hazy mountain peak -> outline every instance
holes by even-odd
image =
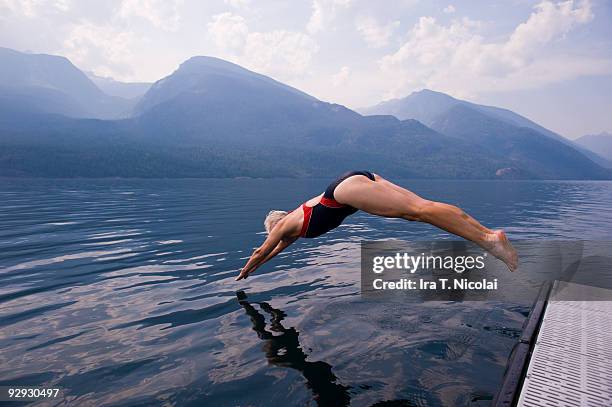
[[[86,75],[70,62],[66,57],[53,55],[24,53],[7,48],[0,48],[0,85],[11,87],[37,86],[60,90],[78,99],[85,93],[91,96],[102,92],[88,79]]]
[[[510,125],[520,128],[529,128],[540,134],[553,139],[576,149],[596,163],[609,168],[612,167],[612,163],[595,153],[584,145],[570,140],[538,124],[531,120],[508,109],[478,104],[458,99],[444,93],[428,89],[424,89],[413,93],[404,98],[387,101],[359,111],[364,114],[388,114],[393,115],[402,120],[414,118],[435,129],[441,130],[435,126],[441,126],[441,117],[445,116],[445,120],[449,120],[447,113],[457,106],[468,107],[486,115],[489,120],[496,120],[502,124]],[[454,119],[461,120],[461,116],[455,115]]]
[[[155,82],[136,107],[135,114],[141,114],[153,107],[181,96],[191,94],[200,94],[202,98],[206,97],[221,103],[227,99],[239,100],[249,96],[257,98],[274,93],[278,97],[283,94],[288,94],[310,102],[319,102],[316,98],[264,75],[249,70],[231,62],[219,58],[207,56],[195,56],[185,61],[170,75]]]
[[[612,137],[612,133],[605,131],[602,132],[598,134],[593,135],[595,136],[604,137]]]
[[[576,140],[576,141],[584,139],[601,139],[612,138],[612,133],[606,131],[602,131],[604,132],[594,134],[590,134],[582,136]]]
[[[181,63],[177,69],[169,76],[181,76],[190,75],[197,76],[202,78],[216,76],[250,78],[275,84],[282,87],[291,88],[264,75],[255,72],[231,62],[220,58],[209,56],[194,56]],[[167,77],[158,82],[165,81]]]
[[[612,169],[612,163],[609,162],[612,161],[612,134],[604,131],[598,134],[585,135],[575,140],[577,144],[603,157],[609,161],[606,163],[600,163]]]
[[[245,72],[251,72],[241,66],[226,60],[217,57],[209,56],[193,56],[186,60],[180,64],[179,69],[183,69],[198,68],[207,67],[229,69],[234,69]]]
[[[389,114],[395,116],[400,120],[413,119],[419,120],[429,126],[435,119],[440,114],[446,111],[450,108],[463,102],[446,94],[428,89],[424,89],[413,92],[404,98],[388,100],[380,103],[370,108],[360,109],[360,112],[367,115],[382,115]]]
[[[466,106],[479,111],[493,118],[515,126],[531,128],[545,135],[571,145],[571,142],[567,139],[508,109],[478,104],[456,98],[441,92],[428,89],[423,89],[412,93],[406,97],[383,102],[369,108],[361,109],[362,114],[392,114],[402,120],[410,118],[414,118],[424,123],[429,126],[435,121],[438,116],[445,113],[450,109],[458,105]]]
[[[110,97],[98,88],[96,84],[66,58],[62,56],[43,54],[24,53],[6,48],[0,48],[0,85],[4,98],[11,107],[20,110],[60,114],[73,117],[106,118],[117,118],[128,109],[128,102],[122,99]]]
[[[453,100],[458,101],[458,100],[451,96],[442,92],[436,91],[429,89],[425,88],[418,91],[414,91],[409,95],[405,98],[416,97],[436,97],[440,98]]]
[[[308,98],[312,100],[316,100],[314,97],[265,75],[255,72],[232,62],[220,58],[209,56],[194,56],[183,62],[174,73],[178,75],[185,74],[195,74],[203,77],[207,77],[218,75],[226,77],[233,77],[245,79],[250,77],[250,80],[259,81]]]
[[[97,87],[107,95],[129,99],[137,99],[143,96],[153,84],[145,82],[128,82],[118,81],[111,77],[107,77],[99,76],[92,72],[86,72],[87,77],[94,82]]]

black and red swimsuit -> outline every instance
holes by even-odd
[[[351,206],[342,204],[336,201],[334,197],[335,188],[343,181],[350,177],[359,175],[365,176],[373,181],[376,179],[370,171],[351,171],[342,175],[328,186],[319,203],[312,207],[302,204],[304,215],[303,225],[300,233],[300,237],[311,238],[317,237],[337,227],[343,222],[345,218],[357,212],[357,209]]]

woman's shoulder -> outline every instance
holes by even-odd
[[[288,213],[286,217],[281,221],[283,225],[280,225],[282,229],[282,235],[288,237],[292,237],[299,236],[302,227],[303,219],[304,219],[302,205],[299,206],[299,207],[292,211]]]
[[[320,202],[322,197],[323,197],[323,193],[321,193],[321,194],[317,196],[310,199],[304,203],[307,206],[312,207],[316,205]]]

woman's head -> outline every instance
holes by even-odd
[[[288,214],[288,212],[279,210],[271,210],[266,217],[264,222],[264,226],[267,233],[270,233],[276,224]]]

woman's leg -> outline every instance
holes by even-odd
[[[485,227],[458,207],[444,203],[427,200],[410,191],[396,185],[377,175],[376,181],[372,181],[365,177],[359,176],[351,177],[341,183],[336,189],[334,195],[338,202],[349,205],[375,215],[394,218],[402,218],[407,220],[425,222],[471,241],[488,251],[506,263],[512,272],[516,269],[518,261],[516,252],[503,231],[493,231]]]
[[[473,227],[483,233],[488,234],[495,233],[481,224],[475,219],[456,206],[439,202],[431,201],[427,201],[434,206],[433,210],[438,213],[433,215],[433,222],[425,220],[424,221],[454,234],[464,237],[461,234],[448,229],[444,224],[436,224],[441,218],[443,223],[447,217],[459,217],[465,220]],[[423,199],[414,193],[399,186],[377,175],[376,176],[376,181],[380,182],[386,186],[395,190],[404,195],[408,199],[425,201]],[[435,210],[437,206],[438,211]]]

